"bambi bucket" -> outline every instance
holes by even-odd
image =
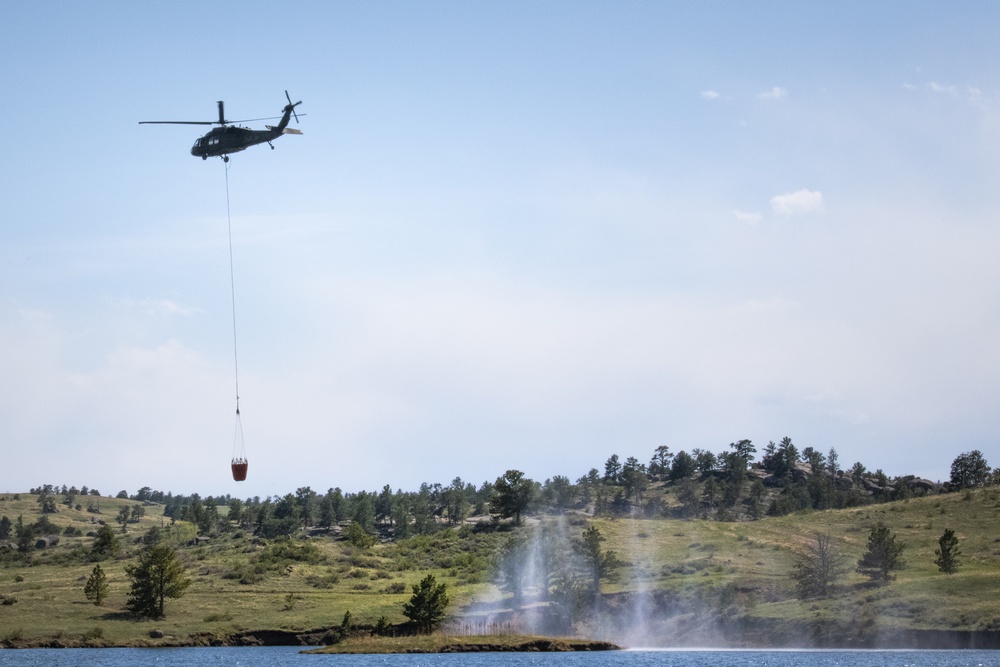
[[[245,459],[234,459],[231,466],[232,468],[233,479],[236,481],[243,481],[246,479],[248,467],[248,461]]]

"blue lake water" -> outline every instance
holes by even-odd
[[[383,667],[747,667],[983,667],[1000,665],[1000,651],[797,651],[789,650],[767,651],[665,651],[647,650],[583,653],[501,653],[389,655],[302,655],[298,647],[252,647],[246,648],[112,649],[48,649],[0,650],[0,667],[16,666],[75,667],[119,667],[148,665],[178,667],[209,666],[286,667],[290,666]]]

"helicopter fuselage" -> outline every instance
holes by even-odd
[[[242,151],[249,147],[270,141],[282,135],[283,129],[254,130],[230,125],[227,125],[214,129],[196,140],[191,149],[191,155],[204,158],[213,157],[218,157]]]

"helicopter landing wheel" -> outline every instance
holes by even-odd
[[[228,163],[229,161],[229,157],[227,156],[222,156],[224,163]]]

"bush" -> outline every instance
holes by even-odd
[[[325,632],[321,639],[321,643],[326,646],[337,644],[344,639],[345,633],[343,629],[338,627],[329,629]]]
[[[204,622],[209,623],[213,622],[228,621],[232,620],[232,615],[228,611],[220,613],[214,613],[210,614],[204,618]]]
[[[311,542],[295,541],[288,539],[279,539],[260,552],[257,558],[258,563],[270,569],[279,569],[293,562],[301,562],[315,564],[323,562],[326,558],[317,546]]]
[[[385,593],[390,594],[401,594],[406,592],[407,588],[406,584],[402,582],[393,582],[387,586],[384,590]]]
[[[339,583],[340,578],[336,573],[332,573],[325,576],[309,575],[306,579],[306,583],[311,586],[318,589],[328,589]]]
[[[362,525],[356,521],[351,523],[345,533],[345,538],[354,546],[361,549],[367,549],[375,545],[378,540],[375,536],[367,533]]]

